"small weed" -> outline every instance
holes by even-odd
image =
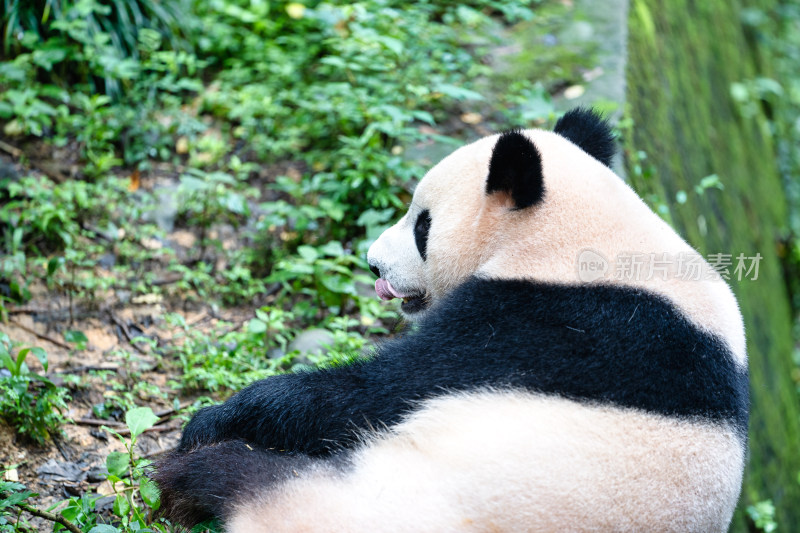
[[[126,411],[125,420],[130,436],[129,440],[110,428],[104,428],[118,438],[124,447],[125,452],[110,452],[106,458],[107,480],[114,489],[115,498],[112,508],[113,524],[102,524],[94,506],[100,496],[87,493],[55,504],[45,511],[31,506],[25,501],[39,495],[27,490],[19,483],[0,481],[0,533],[19,531],[24,524],[23,511],[46,519],[54,523],[54,531],[87,531],[91,533],[129,533],[145,531],[166,532],[171,530],[168,524],[153,518],[160,505],[158,489],[146,474],[152,462],[137,456],[134,450],[139,436],[159,420],[149,407],[137,407]]]
[[[748,516],[759,532],[770,533],[777,531],[778,525],[775,520],[775,508],[771,500],[764,500],[747,507],[746,511]]]
[[[67,402],[70,398],[66,389],[57,386],[44,376],[30,371],[25,361],[28,355],[34,355],[46,372],[48,367],[47,353],[39,347],[17,349],[6,333],[0,332],[0,411],[2,418],[14,428],[19,434],[30,438],[43,445],[50,435],[60,432],[60,428],[67,420],[62,413],[67,410]]]
[[[125,418],[126,424],[130,432],[130,440],[126,439],[111,429],[107,429],[125,445],[126,452],[111,452],[106,459],[106,466],[109,473],[108,480],[114,488],[116,496],[113,506],[113,513],[122,521],[120,531],[138,531],[149,525],[161,531],[166,531],[162,524],[152,524],[152,513],[159,509],[159,496],[157,486],[144,474],[151,461],[137,458],[134,451],[138,436],[155,424],[159,420],[149,407],[137,407],[127,411]],[[145,507],[139,505],[138,500],[144,503]]]

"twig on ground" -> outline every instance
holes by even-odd
[[[124,428],[126,425],[120,422],[98,419],[90,418],[75,418],[72,422],[78,425],[101,426],[107,426],[113,428]]]
[[[107,371],[118,372],[119,368],[118,366],[113,366],[105,365],[107,366],[97,365],[88,365],[74,368],[61,370],[50,373],[50,375],[69,374],[78,374],[89,371]]]
[[[193,327],[204,321],[211,319],[213,317],[207,312],[206,312],[197,317],[191,321],[187,321],[186,326],[189,327]]]
[[[167,285],[181,281],[184,279],[184,275],[180,273],[174,273],[170,274],[168,273],[165,277],[145,283],[149,286],[160,286]],[[118,290],[121,289],[127,290],[131,284],[141,281],[140,278],[132,277],[125,280],[124,284],[116,285],[114,288]]]
[[[71,461],[69,454],[67,454],[60,441],[57,436],[54,433],[52,436],[52,440],[60,454],[64,459],[66,461]]]
[[[96,242],[102,241],[104,243],[112,243],[116,241],[113,238],[107,235],[102,231],[82,221],[83,222],[79,222],[79,227],[84,231],[84,235]]]
[[[37,320],[47,324],[55,322],[62,322],[66,321],[70,311],[66,308],[44,308],[28,306],[7,309],[9,315],[19,315],[26,314],[35,315]],[[95,318],[99,316],[100,310],[87,308],[78,304],[78,308],[73,311],[73,318],[77,320],[88,318]]]
[[[145,351],[134,342],[131,334],[126,323],[117,317],[113,311],[109,309],[108,314],[111,320],[118,326],[129,343],[133,348],[137,350],[140,354],[147,355],[147,352]]]
[[[6,312],[9,314],[40,314],[49,313],[49,310],[30,306],[23,306],[19,307],[6,308]]]
[[[154,412],[155,416],[161,418],[166,417],[175,413],[178,411],[182,410],[191,405],[192,405],[192,402],[185,402],[182,404],[180,404],[177,410],[174,408],[168,408],[158,411]]]
[[[76,425],[101,426],[107,426],[123,436],[129,435],[130,431],[123,423],[119,422],[92,418],[77,418],[72,420]],[[173,408],[167,408],[154,413],[159,419],[154,426],[144,431],[162,432],[171,431],[176,429],[180,429],[181,423],[175,424],[161,425],[170,420],[170,416],[177,411]],[[180,411],[192,403],[190,403],[186,403],[178,407]]]
[[[0,140],[0,149],[1,149],[13,157],[18,159],[23,154],[22,150]]]
[[[232,326],[224,331],[221,336],[224,336],[228,334],[238,330],[246,324],[250,319],[250,318],[247,319],[238,321]]]
[[[19,328],[27,332],[32,334],[41,339],[49,342],[65,349],[70,350],[72,349],[72,346],[53,338],[49,336],[38,332],[33,329],[12,320],[9,320],[9,324],[10,323]]]
[[[177,273],[171,276],[167,276],[164,278],[151,281],[148,285],[155,286],[161,286],[170,284],[178,282],[184,280],[184,274]]]
[[[62,516],[38,509],[23,502],[18,502],[16,506],[33,515],[53,522],[59,523],[72,533],[81,533],[81,530],[73,523]]]
[[[182,424],[170,424],[168,425],[155,425],[151,427],[144,430],[143,433],[152,432],[167,432],[180,429]],[[115,430],[118,434],[122,436],[126,436],[130,435],[130,430],[127,428],[123,428],[118,430],[116,428]],[[159,421],[157,424],[161,423]]]
[[[282,283],[277,283],[272,284],[270,288],[265,292],[263,296],[264,298],[272,296],[278,293],[282,287]]]
[[[168,453],[176,449],[179,446],[176,444],[160,450],[158,450],[139,456],[143,459],[147,459]]]
[[[69,180],[67,176],[63,174],[59,168],[54,164],[50,162],[41,160],[35,160],[31,159],[30,164],[50,178],[58,183],[63,183]]]

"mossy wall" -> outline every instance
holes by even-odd
[[[731,83],[756,77],[756,54],[739,18],[742,6],[769,9],[773,3],[765,0],[747,3],[728,0],[630,0],[627,81],[628,112],[634,123],[627,146],[648,154],[641,163],[646,172],[636,172],[632,163],[627,174],[642,194],[657,194],[669,208],[672,222],[681,234],[703,253],[762,254],[758,280],[730,281],[740,301],[747,329],[752,401],[749,457],[742,497],[732,531],[748,531],[743,509],[754,502],[772,498],[780,531],[800,531],[800,409],[792,373],[791,313],[776,244],[786,225],[786,205],[765,115],[743,117],[730,95]],[[703,177],[717,173],[725,190],[710,189],[698,195],[694,188]],[[686,192],[684,204],[675,200],[680,190]],[[636,162],[635,151],[629,152],[628,162]]]

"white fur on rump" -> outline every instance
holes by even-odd
[[[560,398],[513,391],[488,391],[442,397],[428,402],[386,436],[367,442],[354,456],[354,467],[342,474],[322,467],[302,475],[257,501],[241,502],[227,526],[232,533],[347,532],[504,532],[605,531],[720,532],[727,530],[740,489],[744,450],[733,429],[704,421],[682,421],[633,410],[583,404]]]
[[[382,234],[369,250],[369,261],[379,266],[383,277],[402,293],[427,292],[434,301],[442,297],[469,276],[475,274],[504,279],[514,278],[580,284],[576,262],[582,250],[593,249],[612,262],[620,254],[653,253],[677,260],[678,254],[698,254],[649,208],[633,190],[608,168],[560,135],[545,130],[525,130],[541,154],[545,191],[544,201],[539,205],[516,211],[508,210],[507,197],[501,194],[487,196],[485,192],[489,161],[498,136],[487,137],[457,150],[429,171],[417,187],[410,211],[394,226]],[[605,282],[641,287],[666,296],[698,326],[723,338],[740,366],[746,365],[744,327],[735,297],[727,285],[706,262],[702,261],[701,281],[679,279],[673,271],[665,280],[657,275],[648,280],[645,272],[637,279]],[[414,243],[413,226],[421,209],[429,209],[433,220],[429,236],[427,261],[422,261]]]

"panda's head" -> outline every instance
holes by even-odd
[[[416,188],[410,208],[400,221],[384,232],[368,251],[368,263],[377,277],[376,290],[381,299],[403,298],[401,309],[408,318],[417,319],[469,276],[497,279],[521,279],[560,284],[609,283],[646,289],[669,298],[700,326],[727,338],[737,359],[744,362],[746,355],[742,323],[735,298],[727,285],[706,262],[659,217],[608,167],[614,152],[613,136],[607,123],[598,115],[586,109],[576,109],[561,117],[553,131],[531,129],[487,137],[455,151],[428,172]],[[644,271],[629,276],[619,270],[626,254],[671,261],[669,275]],[[682,258],[697,258],[698,280],[676,275]],[[584,257],[595,270],[582,272]]]
[[[409,210],[397,224],[385,231],[368,251],[369,266],[377,276],[376,291],[383,300],[402,298],[401,310],[410,318],[416,318],[465,278],[480,271],[491,274],[486,268],[508,253],[505,249],[509,246],[518,248],[517,262],[524,270],[526,239],[519,240],[520,230],[532,233],[547,231],[551,242],[557,242],[565,233],[548,227],[545,205],[555,205],[561,194],[550,181],[573,171],[562,166],[565,151],[567,161],[575,160],[574,171],[580,173],[586,168],[601,167],[606,170],[614,153],[613,138],[607,122],[589,110],[577,109],[566,114],[557,124],[554,133],[535,130],[513,131],[485,138],[454,152],[427,173],[416,188]],[[525,271],[522,277],[531,278],[533,273]]]

